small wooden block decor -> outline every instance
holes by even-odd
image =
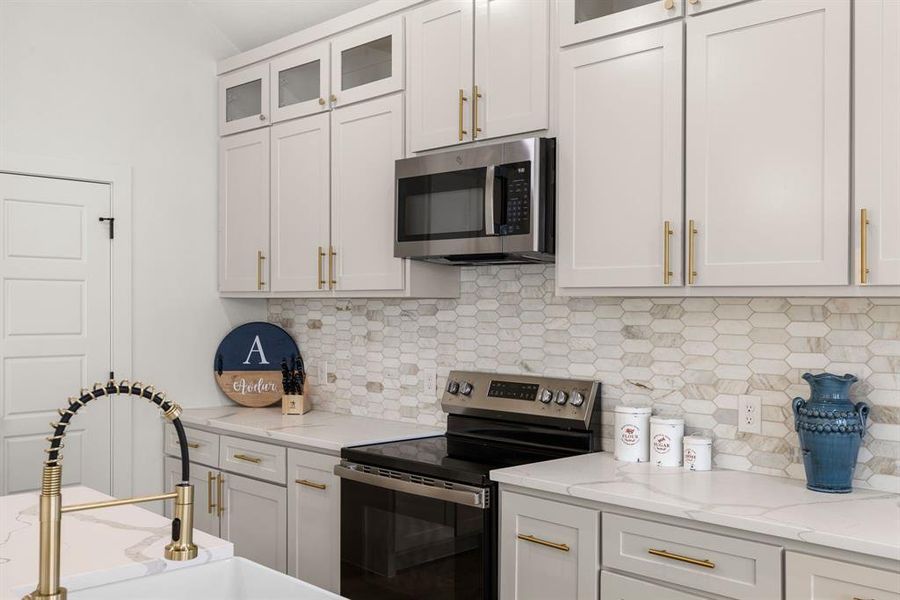
[[[274,324],[263,322],[252,322],[241,325],[229,332],[221,342],[216,352],[214,362],[214,375],[221,390],[233,401],[246,407],[264,407],[278,402],[283,394],[281,364],[283,360],[290,362],[300,356],[298,345],[285,330]]]

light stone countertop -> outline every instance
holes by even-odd
[[[170,541],[171,520],[136,505],[126,505],[64,514],[62,518],[61,543],[61,585],[73,590],[184,568],[231,557],[233,553],[232,543],[194,529],[194,541],[199,547],[198,557],[190,561],[169,561],[163,558],[164,546]],[[39,557],[38,492],[30,492],[0,497],[0,599],[17,600],[36,587]],[[107,500],[111,497],[86,487],[63,487],[62,496],[64,505]]]
[[[848,494],[826,494],[807,490],[804,481],[739,471],[721,470],[690,472],[678,467],[658,467],[649,463],[627,463],[616,461],[611,453],[601,452],[491,471],[491,477],[494,481],[586,500],[687,519],[896,560],[900,560],[900,495],[861,489]]]
[[[186,408],[180,418],[185,427],[191,426],[254,437],[265,441],[274,440],[336,454],[344,447],[419,438],[445,434],[444,426],[426,426],[410,423],[313,410],[303,415],[282,415],[280,405],[273,408],[251,408],[234,406],[200,409]]]

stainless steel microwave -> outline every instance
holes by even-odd
[[[395,256],[439,263],[460,265],[542,263],[555,261],[555,230],[556,146],[554,138],[532,138],[516,141],[480,146],[399,160],[395,164]]]

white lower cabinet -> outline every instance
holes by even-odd
[[[340,458],[290,448],[288,455],[288,562],[287,573],[302,580],[339,594],[340,582],[340,478],[333,474],[333,467],[340,462]]]
[[[217,499],[220,517],[221,537],[233,542],[235,555],[243,557],[281,572],[286,572],[286,558],[287,506],[286,489],[281,486],[227,473],[219,473],[224,476]]]
[[[501,492],[500,561],[500,598],[507,600],[545,600],[549,598],[556,600],[595,600],[598,596],[599,542],[599,511],[508,492]]]
[[[686,593],[667,587],[614,573],[602,571],[600,582],[600,599],[605,600],[646,600],[650,599],[669,600],[704,600],[704,597],[690,593]]]
[[[900,572],[882,570],[795,552],[787,552],[785,561],[786,583],[785,588],[786,600],[900,600]]]
[[[194,528],[204,532],[218,537],[220,533],[219,519],[215,502],[216,487],[219,470],[212,468],[208,468],[196,463],[191,463],[190,483],[194,485]],[[179,459],[168,456],[164,458],[165,480],[165,491],[173,491],[176,484],[181,482],[181,463]],[[164,506],[164,513],[167,517],[172,518],[173,501],[165,501]]]

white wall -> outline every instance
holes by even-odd
[[[133,176],[133,373],[119,375],[151,382],[187,408],[228,403],[215,386],[212,373],[213,355],[218,341],[234,324],[265,317],[265,302],[220,300],[216,292],[216,60],[235,53],[236,49],[185,2],[125,1],[91,2],[73,0],[60,2],[1,0],[0,5],[0,151],[129,165]],[[142,405],[135,410],[134,443],[134,493],[150,493],[162,488],[162,430],[156,409]]]

